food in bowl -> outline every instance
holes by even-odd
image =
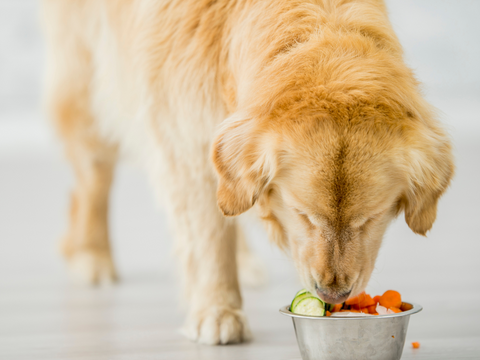
[[[296,294],[293,302],[280,308],[280,313],[292,319],[299,348],[303,360],[334,360],[357,359],[382,360],[399,360],[403,352],[410,315],[421,312],[422,306],[412,303],[401,301],[398,314],[391,308],[398,304],[398,295],[391,291],[381,296],[373,297],[363,293],[349,299],[343,303],[334,305],[326,303],[313,294],[303,289]],[[369,306],[376,311],[379,316],[370,315]],[[365,306],[373,301],[375,305]]]
[[[338,304],[330,304],[325,302],[318,297],[307,290],[304,289],[297,292],[290,306],[290,311],[296,314],[314,316],[365,316],[384,315],[398,313],[409,310],[413,307],[410,304],[402,302],[401,294],[394,290],[388,290],[382,295],[372,296],[363,292],[356,296],[347,299],[344,303]]]

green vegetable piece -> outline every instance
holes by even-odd
[[[295,295],[296,298],[298,296],[304,294],[308,292],[306,289],[301,289],[303,290],[299,290]]]
[[[302,315],[317,316],[325,316],[325,303],[318,298],[312,296],[308,296],[301,299],[294,307],[292,312],[298,314]]]
[[[298,302],[303,299],[307,297],[311,297],[312,295],[308,292],[304,293],[303,293],[297,296],[293,299],[291,304],[290,307],[290,311],[294,312],[293,311],[293,310]]]

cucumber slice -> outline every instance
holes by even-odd
[[[311,297],[312,295],[310,293],[306,292],[307,293],[303,293],[294,297],[294,299],[293,299],[290,307],[290,311],[293,312],[293,310],[298,302],[306,297]]]
[[[306,297],[301,299],[294,307],[292,312],[298,314],[302,315],[319,316],[325,316],[325,303],[319,299],[315,297],[311,296]]]
[[[308,292],[306,289],[301,289],[303,290],[299,290],[295,295],[294,298],[295,298],[300,295],[304,294]]]
[[[293,299],[290,307],[290,311],[296,313],[297,313],[297,305],[302,301],[308,298],[313,299],[315,299],[315,301],[320,303],[320,308],[324,309],[323,310],[323,314],[322,311],[317,311],[314,313],[322,313],[322,315],[315,315],[318,316],[322,316],[326,313],[324,312],[330,308],[333,308],[334,305],[330,304],[327,304],[317,297],[316,297],[311,293],[305,289],[302,289],[296,293],[294,299]],[[306,310],[300,310],[303,311],[308,311]],[[305,304],[301,306],[305,306],[306,302]]]

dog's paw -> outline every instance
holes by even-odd
[[[239,254],[237,259],[238,267],[238,272],[239,280],[242,286],[254,288],[258,288],[266,284],[268,280],[267,270],[263,262],[254,253],[249,252]]]
[[[244,342],[251,339],[251,333],[247,323],[246,318],[242,310],[238,309],[230,309],[226,308],[212,307],[196,314],[190,317],[182,331],[185,336],[191,340],[204,344],[211,345],[230,344]]]
[[[77,252],[68,257],[67,260],[69,268],[75,279],[88,284],[95,285],[101,282],[108,282],[112,283],[117,281],[118,279],[113,262],[110,254],[83,251],[81,252]]]

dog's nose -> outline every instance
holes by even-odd
[[[342,292],[330,291],[322,289],[316,287],[316,290],[318,295],[321,299],[327,303],[332,304],[336,304],[343,303],[349,296],[351,292],[351,288],[350,290],[346,292]]]

